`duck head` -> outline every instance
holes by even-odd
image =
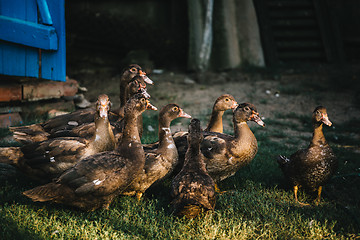
[[[202,142],[203,138],[203,136],[200,124],[200,120],[195,118],[193,118],[190,123],[188,129],[188,133],[189,133],[187,138],[189,145],[195,144],[199,144]]]
[[[238,123],[250,121],[254,121],[255,122],[259,125],[263,127],[265,126],[265,124],[261,119],[259,113],[258,113],[256,108],[253,104],[249,103],[242,103],[241,105],[240,103],[234,111],[233,116],[234,122]]]
[[[331,126],[332,124],[328,117],[326,108],[322,106],[317,106],[313,112],[312,120],[314,124],[321,124],[323,123],[327,125],[327,126]]]
[[[145,95],[141,93],[137,93],[131,97],[125,105],[124,110],[124,112],[125,116],[132,115],[138,116],[139,115],[146,110],[155,110],[156,112],[157,108],[154,106],[153,106]]]
[[[96,110],[100,117],[102,118],[106,118],[108,117],[108,113],[110,110],[111,103],[108,96],[106,94],[102,94],[101,96],[100,94],[96,102]]]
[[[214,108],[214,110],[219,111],[225,111],[231,109],[235,109],[238,105],[238,104],[232,95],[229,94],[225,94],[221,96],[215,101]]]
[[[148,93],[146,88],[146,84],[143,78],[142,77],[137,75],[138,76],[133,77],[127,86],[127,95],[129,98],[135,94],[137,93],[141,93],[146,97],[148,98],[152,97]]]
[[[149,78],[146,76],[146,72],[142,70],[142,69],[139,65],[135,64],[130,64],[129,66],[124,69],[123,70],[121,80],[125,84],[129,83],[129,81],[136,76],[140,76],[147,84],[153,84],[153,81]]]
[[[159,119],[163,118],[167,118],[171,121],[179,117],[187,118],[191,118],[191,116],[185,112],[184,112],[182,108],[181,108],[176,104],[168,104],[162,108],[159,114]]]

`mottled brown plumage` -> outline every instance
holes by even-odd
[[[131,184],[127,190],[121,194],[128,195],[135,195],[136,193],[138,199],[140,199],[142,195],[154,182],[159,181],[172,172],[178,160],[178,153],[171,133],[170,126],[171,122],[175,119],[181,117],[188,118],[192,117],[186,113],[176,104],[169,104],[162,108],[159,114],[159,128],[158,132],[159,140],[159,144],[157,148],[153,149],[146,149],[146,145],[144,147],[146,158],[144,169],[140,173],[138,179]]]
[[[69,169],[53,182],[24,192],[25,195],[35,201],[51,201],[77,207],[86,210],[94,210],[101,207],[108,208],[114,198],[125,190],[139,175],[140,171],[144,168],[145,160],[145,154],[141,142],[137,127],[137,116],[147,109],[151,109],[156,110],[142,94],[136,94],[125,105],[124,127],[123,136],[117,148],[113,151],[96,154],[79,161],[76,165]]]
[[[213,210],[215,206],[215,183],[208,173],[205,166],[204,157],[200,150],[200,146],[203,139],[202,132],[200,128],[200,121],[193,118],[189,126],[189,134],[187,135],[188,147],[185,156],[185,162],[180,172],[175,177],[172,182],[171,189],[171,195],[173,199],[171,203],[174,209],[175,214],[180,217],[184,216],[187,218],[193,218],[197,216],[202,212]]]
[[[207,127],[206,127],[204,131],[215,132],[223,133],[223,125],[222,118],[225,111],[228,110],[233,109],[237,107],[237,103],[233,96],[229,94],[225,94],[216,99],[216,100],[213,107],[211,117]]]
[[[233,111],[234,136],[226,134],[211,132],[203,132],[204,138],[203,142],[201,144],[201,151],[205,157],[205,162],[207,170],[214,180],[217,183],[233,175],[241,168],[249,164],[256,154],[258,147],[256,138],[248,126],[246,121],[254,121],[263,127],[264,123],[260,118],[255,106],[249,103],[242,103]],[[181,164],[182,160],[184,157],[187,147],[187,141],[185,141],[188,133],[179,132],[173,135],[179,154],[179,163]]]
[[[20,170],[29,176],[36,179],[42,180],[47,182],[53,178],[58,176],[63,172],[74,165],[81,159],[100,152],[113,150],[115,147],[115,139],[109,123],[108,114],[110,107],[110,101],[107,95],[104,94],[99,96],[96,105],[96,112],[93,120],[94,124],[93,136],[89,139],[77,137],[63,137],[53,138],[44,141],[27,144],[21,147],[13,148],[0,148],[0,162],[7,163],[14,165]],[[10,155],[10,149],[13,154]]]
[[[318,196],[314,202],[319,205],[322,187],[333,175],[337,168],[338,162],[331,148],[327,142],[323,133],[323,124],[330,126],[332,125],[328,118],[327,112],[325,107],[319,106],[313,111],[312,120],[314,130],[312,139],[308,148],[299,150],[291,155],[289,159],[283,156],[278,156],[278,162],[280,167],[294,189],[295,201],[301,205],[308,205],[298,201],[297,194],[298,188],[303,187],[313,191],[318,190]]]
[[[43,123],[17,127],[11,127],[9,128],[13,133],[14,138],[19,142],[25,144],[42,141],[56,137],[80,137],[89,139],[93,136],[94,130],[94,126],[93,121],[96,110],[92,108],[84,109],[52,118]],[[122,92],[120,96],[124,98],[123,103],[115,112],[110,112],[109,117],[110,123],[116,127],[112,127],[116,131],[117,122],[121,120],[123,116],[123,106],[130,95],[131,91],[129,88],[133,88],[134,82],[139,86],[137,91],[146,91],[146,82],[152,82],[141,70],[140,66],[134,64],[125,69],[120,80],[120,84],[123,85]]]

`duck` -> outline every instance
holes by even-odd
[[[127,190],[122,193],[124,195],[136,195],[137,200],[140,200],[145,191],[154,183],[163,179],[172,172],[178,160],[178,153],[171,133],[170,126],[171,122],[177,118],[181,117],[184,118],[190,118],[192,117],[176,104],[168,104],[163,107],[159,113],[158,121],[159,123],[158,133],[159,143],[158,147],[154,149],[147,149],[145,144],[144,148],[146,159],[144,168],[143,168],[139,178],[131,184]]]
[[[108,114],[110,110],[111,103],[109,97],[105,94],[100,94],[96,102],[96,111],[94,117],[94,124],[93,136],[89,139],[78,137],[63,137],[53,138],[39,142],[32,143],[19,147],[0,148],[0,162],[10,164],[15,166],[21,171],[32,178],[42,181],[48,181],[58,176],[63,172],[74,165],[80,160],[89,156],[100,152],[113,150],[116,146],[115,138],[109,122]]]
[[[248,121],[253,121],[265,128],[265,124],[262,120],[255,106],[250,103],[240,103],[233,111],[233,115],[234,135],[232,135],[221,133],[204,131],[203,133],[204,139],[201,144],[201,151],[205,157],[205,163],[207,171],[214,180],[216,184],[216,189],[219,193],[220,191],[217,184],[225,179],[234,175],[237,171],[251,162],[256,155],[258,148],[257,140],[253,133],[247,124]],[[183,162],[187,147],[187,143],[186,139],[188,134],[187,132],[176,132],[173,136],[179,155],[179,163],[182,164]]]
[[[175,214],[179,217],[193,218],[197,217],[200,213],[214,210],[216,200],[215,195],[215,182],[209,174],[206,168],[204,160],[205,158],[200,149],[201,147],[201,143],[204,139],[200,125],[200,121],[195,118],[190,121],[187,138],[188,146],[185,156],[184,164],[181,170],[172,181],[171,186],[171,195],[173,199],[171,203]]]
[[[297,195],[299,188],[302,187],[311,191],[317,191],[317,197],[315,200],[315,205],[320,204],[322,188],[331,178],[335,172],[338,166],[338,161],[332,149],[326,140],[323,131],[323,124],[331,127],[332,123],[329,119],[326,108],[322,106],[317,106],[313,112],[312,116],[313,134],[309,146],[305,149],[301,149],[292,154],[290,158],[280,155],[277,160],[280,168],[285,176],[293,187],[295,202],[301,206],[306,206],[310,205],[299,201]]]
[[[42,123],[33,124],[24,126],[10,127],[9,129],[13,134],[14,139],[22,144],[26,144],[43,141],[53,137],[51,135],[60,136],[65,133],[69,133],[69,129],[77,128],[78,133],[82,132],[91,138],[92,134],[91,131],[88,135],[87,131],[79,131],[81,125],[93,122],[94,116],[96,110],[92,108],[85,109],[82,109],[66,114],[54,117]],[[130,82],[134,81],[134,77],[138,76],[142,78],[142,83],[139,82],[139,88],[146,88],[146,82],[153,83],[146,75],[138,64],[131,64],[124,70],[120,79],[120,85],[124,86],[120,97],[125,96],[125,100],[129,96],[126,92]],[[123,113],[118,111],[122,109],[121,107],[115,111],[109,113],[109,119],[112,124],[122,119]],[[72,132],[73,136],[80,136]]]
[[[228,110],[233,109],[237,107],[237,102],[232,95],[228,94],[224,94],[219,97],[216,100],[213,106],[210,120],[207,126],[204,130],[205,131],[212,132],[216,132],[223,133],[223,125],[222,118],[225,111]]]
[[[135,181],[144,167],[145,161],[145,153],[142,146],[137,126],[137,121],[138,115],[142,114],[146,109],[157,110],[143,94],[135,94],[125,105],[124,114],[124,131],[121,140],[115,150],[95,154],[83,159],[62,174],[56,179],[50,183],[33,188],[22,193],[34,201],[45,202],[49,201],[72,206],[88,211],[93,211],[99,208],[108,209],[113,199],[123,192],[133,181]]]

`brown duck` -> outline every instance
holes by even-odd
[[[171,189],[171,195],[174,199],[171,203],[174,209],[175,214],[180,217],[193,218],[197,216],[202,212],[213,210],[215,206],[215,183],[208,173],[205,166],[204,157],[200,150],[200,146],[203,139],[202,132],[200,128],[200,121],[197,119],[192,119],[189,128],[189,134],[187,135],[188,147],[187,151],[186,151],[184,164],[180,172],[175,177],[172,182]]]
[[[92,132],[88,130],[89,126],[85,126],[83,130],[81,125],[93,122],[94,116],[96,110],[92,108],[79,110],[74,112],[52,118],[43,123],[17,127],[12,127],[8,128],[13,132],[13,137],[19,142],[25,144],[47,140],[55,135],[56,137],[61,136],[69,136],[65,134],[73,134],[70,136],[75,136],[86,137],[84,136],[75,134],[85,134],[86,136],[91,138]],[[128,98],[127,89],[128,84],[132,81],[135,76],[139,76],[143,79],[141,85],[139,82],[140,88],[146,87],[146,82],[152,82],[141,70],[140,66],[134,64],[125,69],[123,72],[119,83],[124,85],[122,95]],[[119,121],[123,116],[122,112],[119,116],[119,112],[111,112],[109,115],[110,122],[113,123]],[[68,131],[74,128],[78,128],[74,132]]]
[[[326,108],[322,106],[315,107],[312,117],[313,128],[314,130],[312,139],[308,148],[299,150],[291,155],[289,159],[283,156],[278,156],[278,163],[284,174],[293,186],[295,201],[301,205],[309,205],[304,203],[299,202],[297,196],[298,189],[301,187],[314,191],[318,193],[315,203],[317,206],[320,202],[322,187],[332,176],[336,170],[338,165],[338,162],[331,148],[327,142],[323,133],[323,124],[330,126],[332,125],[328,118]]]
[[[107,95],[104,94],[99,96],[96,105],[96,112],[94,118],[94,125],[93,136],[88,140],[83,138],[75,137],[62,137],[49,139],[44,141],[27,144],[21,147],[0,148],[0,162],[12,164],[28,175],[33,178],[47,181],[58,176],[63,172],[77,163],[81,159],[94,154],[105,151],[112,151],[115,147],[115,139],[109,123],[108,114],[110,107],[110,101]]]
[[[261,119],[254,105],[250,103],[242,103],[233,111],[234,136],[213,132],[203,132],[204,138],[201,144],[201,151],[205,157],[205,162],[207,170],[216,183],[225,179],[233,175],[241,168],[249,164],[256,154],[258,149],[257,140],[247,124],[247,121],[253,121],[261,126],[265,126],[264,122]],[[185,153],[184,149],[187,149],[187,140],[186,142],[187,133],[178,132],[173,135],[179,154],[179,162],[181,163],[184,158]]]
[[[188,118],[192,117],[186,113],[176,104],[169,104],[162,108],[159,114],[159,131],[158,129],[159,144],[157,148],[149,150],[144,146],[145,153],[146,157],[145,165],[137,180],[132,183],[127,190],[121,194],[128,195],[136,195],[138,200],[140,199],[142,195],[153,183],[162,179],[169,174],[177,163],[178,159],[178,153],[171,133],[170,126],[171,122],[175,119],[181,117]]]
[[[86,210],[94,210],[101,207],[108,208],[114,198],[120,194],[134,181],[135,181],[144,167],[145,161],[145,154],[140,139],[137,127],[137,121],[138,115],[148,109],[156,110],[142,94],[136,94],[126,103],[124,120],[125,120],[123,136],[117,148],[113,151],[96,154],[81,160],[76,165],[69,169],[53,182],[24,192],[25,195],[35,201],[51,201],[77,207]]]
[[[213,106],[211,117],[209,122],[207,126],[204,131],[215,132],[223,133],[223,125],[222,118],[225,111],[228,110],[236,108],[238,104],[237,103],[233,96],[229,94],[225,94],[216,99],[216,100]]]

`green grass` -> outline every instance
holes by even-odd
[[[0,239],[7,239],[353,239],[360,236],[360,188],[360,161],[360,154],[349,147],[345,148],[344,145],[358,147],[358,142],[349,133],[360,133],[360,119],[332,128],[324,128],[325,135],[338,157],[340,165],[339,170],[330,182],[324,187],[322,200],[319,206],[301,207],[294,204],[292,189],[287,185],[275,159],[278,154],[289,155],[298,149],[285,144],[292,140],[294,144],[310,140],[296,135],[290,139],[281,134],[281,128],[294,128],[298,131],[311,131],[308,117],[291,114],[266,120],[267,128],[252,125],[251,127],[258,140],[259,152],[251,164],[238,171],[236,175],[220,183],[220,188],[228,192],[218,196],[215,211],[211,214],[205,215],[193,220],[180,219],[171,215],[169,189],[169,180],[146,191],[145,199],[138,203],[133,197],[118,197],[108,210],[99,210],[89,213],[61,205],[46,203],[35,203],[20,194],[21,192],[37,185],[36,181],[31,181],[20,173],[0,179]],[[152,142],[157,140],[157,113],[144,115],[144,127],[143,142]],[[311,202],[315,197],[312,193],[300,191],[299,196],[301,201]],[[10,133],[6,130],[0,130],[0,138]],[[300,124],[283,121],[287,119],[297,120]],[[148,131],[147,125],[152,125],[154,131]],[[272,141],[276,135],[281,141]]]

